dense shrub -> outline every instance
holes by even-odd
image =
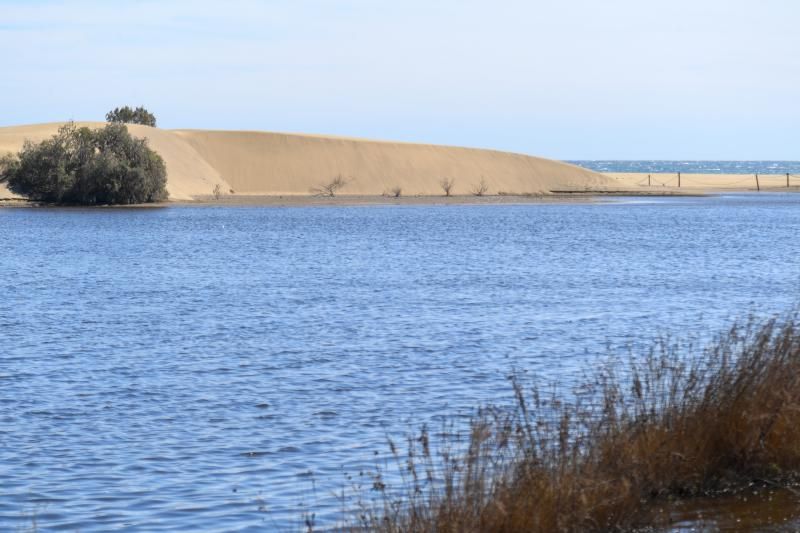
[[[21,151],[15,156],[6,157],[0,161],[0,182],[5,182],[11,191],[35,201],[68,204],[128,204],[154,202],[166,199],[166,170],[162,158],[147,146],[147,140],[132,138],[124,124],[108,124],[105,128],[94,130],[84,127],[79,128],[70,122],[60,128],[54,136],[37,144],[26,141]]]
[[[110,123],[118,123],[137,124],[154,127],[156,126],[156,119],[155,115],[151,113],[141,106],[133,109],[128,106],[120,108],[116,108],[106,114],[106,120]]]

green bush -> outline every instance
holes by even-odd
[[[147,146],[147,140],[132,137],[124,124],[111,123],[95,131],[85,127],[78,128],[71,121],[60,128],[54,136],[37,144],[27,141],[17,156],[8,156],[0,160],[0,182],[6,183],[9,189],[32,200],[50,203],[91,205],[98,204],[130,204],[160,201],[167,198],[165,165],[161,157]]]
[[[141,106],[133,109],[128,106],[120,108],[116,108],[106,114],[106,121],[112,123],[118,123],[137,124],[154,127],[156,126],[156,119],[155,115],[151,113]]]

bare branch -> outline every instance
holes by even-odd
[[[310,192],[316,196],[334,197],[337,191],[342,188],[347,184],[347,181],[340,173],[328,183],[310,189]]]
[[[439,182],[440,187],[444,190],[445,196],[450,197],[452,189],[454,185],[454,178],[442,178]]]
[[[488,185],[483,176],[480,181],[477,185],[472,188],[472,194],[476,196],[483,196],[488,190]]]

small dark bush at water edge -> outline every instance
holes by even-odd
[[[17,155],[0,159],[0,183],[6,182],[9,189],[32,200],[49,203],[90,205],[99,204],[129,204],[153,202],[166,199],[166,169],[162,158],[147,146],[147,140],[132,138],[124,124],[108,124],[105,128],[92,130],[69,123],[59,129],[56,135],[37,144],[27,141]]]
[[[693,356],[662,344],[619,374],[609,368],[599,372],[570,401],[525,388],[519,380],[513,379],[516,409],[484,409],[472,423],[464,453],[453,453],[453,438],[434,443],[427,429],[409,440],[407,457],[401,455],[393,443],[390,447],[407,478],[403,488],[388,487],[380,473],[373,475],[371,489],[379,495],[371,501],[365,492],[351,529],[392,532],[605,531],[669,525],[669,501],[745,488],[750,485],[789,486],[800,475],[800,332],[796,316],[733,328],[708,349]]]

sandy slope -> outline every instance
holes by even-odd
[[[174,131],[201,153],[238,194],[267,194],[306,195],[312,189],[342,173],[348,183],[340,193],[356,195],[380,195],[400,186],[404,195],[442,195],[440,182],[443,177],[455,179],[453,194],[467,194],[484,178],[489,188],[488,194],[507,193],[542,193],[558,187],[595,187],[611,183],[602,175],[562,163],[515,154],[483,150],[427,145],[359,140],[344,138],[257,132],[193,131]]]
[[[488,186],[488,194],[506,193],[511,194],[546,193],[554,189],[592,189],[613,186],[614,182],[601,174],[563,163],[523,155],[486,150],[404,143],[384,142],[335,137],[257,132],[187,130],[165,130],[130,125],[133,135],[148,137],[151,146],[165,159],[168,172],[168,189],[172,199],[182,200],[211,193],[217,183],[226,191],[249,195],[309,195],[311,190],[341,174],[348,182],[339,194],[354,195],[380,195],[400,186],[403,195],[442,195],[439,180],[446,177],[455,179],[453,194],[468,194],[483,178]],[[25,139],[39,141],[54,133],[60,124],[48,124],[0,128],[0,152],[17,151]],[[79,123],[93,127],[101,127],[103,123]],[[7,196],[1,189],[0,197]]]

